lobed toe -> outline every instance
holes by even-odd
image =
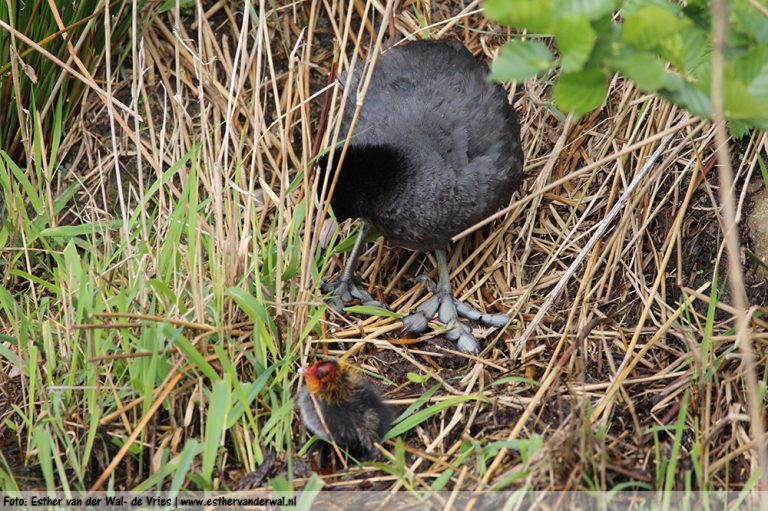
[[[507,325],[510,319],[507,315],[503,314],[482,314],[479,320],[486,325],[498,328],[502,328]]]
[[[452,297],[448,296],[440,301],[439,314],[439,318],[442,323],[448,325],[454,322],[458,318],[456,306],[453,301]]]
[[[434,317],[440,305],[440,299],[437,295],[433,295],[417,307],[417,311],[421,312],[426,318],[430,319]]]
[[[428,319],[420,310],[410,315],[406,316],[402,319],[403,325],[402,331],[409,333],[420,333],[426,330],[428,325]]]
[[[475,337],[470,333],[462,333],[459,337],[457,344],[458,349],[462,351],[476,355],[480,352],[480,347],[479,343]]]

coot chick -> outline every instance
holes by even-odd
[[[446,335],[465,351],[478,353],[479,345],[468,326],[457,321],[459,316],[501,328],[509,319],[504,314],[482,314],[454,297],[449,283],[445,249],[453,236],[487,217],[509,201],[523,178],[523,157],[517,116],[501,86],[487,81],[488,68],[477,61],[463,45],[454,41],[414,41],[382,53],[378,59],[344,158],[331,204],[337,219],[360,218],[364,221],[340,281],[323,287],[334,294],[329,303],[337,309],[356,297],[365,304],[377,304],[367,292],[357,287],[353,278],[356,261],[371,224],[392,244],[421,251],[435,251],[438,263],[439,283],[433,289],[434,295],[403,320],[404,330],[417,333],[426,330],[428,321],[437,313],[441,322],[450,328]],[[355,94],[351,92],[342,119],[341,134],[348,134],[355,111]],[[358,70],[351,78],[351,90],[356,90],[364,74]],[[321,173],[326,171],[327,155],[317,163]]]
[[[310,431],[327,442],[334,441],[341,447],[346,448],[351,456],[358,460],[366,460],[376,453],[374,443],[380,441],[389,428],[394,418],[394,410],[384,403],[375,387],[355,370],[343,363],[332,360],[316,361],[310,367],[300,369],[300,373],[305,379],[307,385],[299,392],[298,401],[303,422]],[[332,453],[327,443],[321,443],[319,447],[319,467],[326,466]]]

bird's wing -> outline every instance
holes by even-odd
[[[473,107],[473,91],[485,87],[485,70],[459,42],[414,41],[404,46],[393,49],[381,55],[375,69],[356,123],[352,142],[367,145],[391,144],[399,148],[416,148],[427,159],[441,158],[448,166],[459,169],[466,166],[470,152],[470,138],[464,118]],[[345,134],[350,128],[356,107],[356,89],[363,77],[363,72],[359,67],[350,78],[352,90],[343,114],[342,130]],[[343,75],[339,78],[345,81],[348,75]]]
[[[375,453],[375,446],[374,444],[376,440],[373,435],[371,431],[361,424],[356,424],[356,431],[357,435],[360,445],[366,453],[369,456]]]

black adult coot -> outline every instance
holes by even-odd
[[[508,202],[523,177],[523,155],[517,117],[501,85],[487,81],[488,68],[477,61],[463,45],[454,41],[414,41],[381,53],[377,62],[341,168],[331,204],[338,219],[361,218],[363,223],[341,279],[323,288],[333,293],[330,303],[335,309],[357,297],[364,303],[376,304],[368,293],[356,286],[353,277],[356,260],[371,224],[391,243],[416,250],[436,252],[438,264],[439,281],[431,298],[421,304],[414,313],[404,318],[404,330],[417,333],[426,330],[428,321],[437,313],[441,322],[450,328],[446,335],[465,351],[477,353],[479,346],[469,327],[458,321],[458,315],[498,327],[505,325],[509,318],[502,314],[482,314],[454,298],[449,282],[445,248],[453,236],[490,215]],[[348,134],[355,110],[356,94],[351,92],[343,115],[341,133]],[[360,70],[351,77],[351,91],[356,90],[364,74]],[[327,156],[319,161],[318,169],[323,173],[327,166]]]

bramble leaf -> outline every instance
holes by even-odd
[[[668,73],[665,79],[674,77],[674,89],[671,87],[666,87],[659,90],[659,94],[666,99],[684,107],[693,115],[703,118],[707,118],[711,116],[712,111],[710,96],[684,79]]]
[[[662,40],[659,45],[659,52],[661,56],[667,60],[676,68],[680,70],[685,70],[685,57],[686,51],[684,46],[683,39],[680,33],[676,33]]]
[[[521,81],[554,67],[561,75],[553,90],[553,100],[559,109],[580,116],[599,106],[604,100],[611,71],[620,73],[643,91],[658,95],[686,109],[693,115],[711,119],[712,45],[711,27],[712,17],[709,0],[553,0],[487,0],[485,7],[489,17],[517,30],[551,34],[559,54],[557,60],[542,43],[511,43],[503,48],[493,67],[492,79]],[[729,25],[723,82],[725,117],[732,122],[732,133],[743,134],[747,126],[754,128],[768,127],[768,25],[753,0],[729,0]]]
[[[734,77],[725,75],[724,84],[724,111],[726,118],[731,119],[764,119],[765,108],[760,108],[753,99],[748,89],[746,84]]]
[[[735,76],[746,84],[750,94],[759,105],[765,105],[763,109],[768,108],[768,46],[764,45],[759,45],[747,51],[734,60],[734,70]]]
[[[751,128],[749,124],[743,121],[732,121],[728,121],[727,125],[731,138],[738,140],[742,138],[750,132]]]
[[[733,2],[729,2],[729,7],[732,11],[737,21],[746,32],[750,36],[756,41],[764,44],[768,44],[768,22],[766,22],[766,17],[753,6],[750,5],[746,2],[737,1]]]
[[[556,38],[556,43],[561,55],[560,61],[561,67],[564,72],[573,72],[580,71],[589,58],[595,43],[597,37],[586,15],[585,14],[565,17],[557,21],[555,30]]]
[[[653,6],[661,8],[669,12],[674,15],[678,13],[681,8],[677,5],[664,0],[626,0],[621,8],[621,14],[626,18],[641,9],[647,6]]]
[[[559,82],[555,85],[553,93],[556,105],[563,112],[573,112],[576,117],[580,117],[601,105],[606,97],[607,91],[606,76],[599,70],[594,69],[573,73],[562,73]]]
[[[490,78],[499,81],[523,81],[550,67],[554,61],[554,57],[547,47],[537,41],[510,41],[503,46],[498,56],[492,64]]]
[[[554,20],[551,5],[549,0],[519,0],[512,2],[508,0],[487,0],[484,5],[485,15],[490,19],[504,25],[516,28],[525,28],[530,32],[539,32],[546,33],[550,32]]]
[[[687,73],[694,73],[701,65],[709,65],[711,61],[711,45],[705,32],[695,27],[690,27],[681,33],[682,41],[685,50],[684,63],[684,68]]]
[[[594,20],[612,12],[616,6],[616,0],[553,0],[552,7],[557,16],[582,15],[586,15],[590,20]]]
[[[658,45],[668,38],[680,32],[691,23],[687,18],[680,18],[665,8],[657,5],[647,5],[638,9],[626,17],[623,28],[622,38],[624,42],[639,49],[649,49]]]
[[[661,60],[652,54],[648,53],[633,53],[625,52],[612,60],[611,63],[612,68],[631,79],[641,89],[647,92],[654,92],[664,84],[665,66]]]

